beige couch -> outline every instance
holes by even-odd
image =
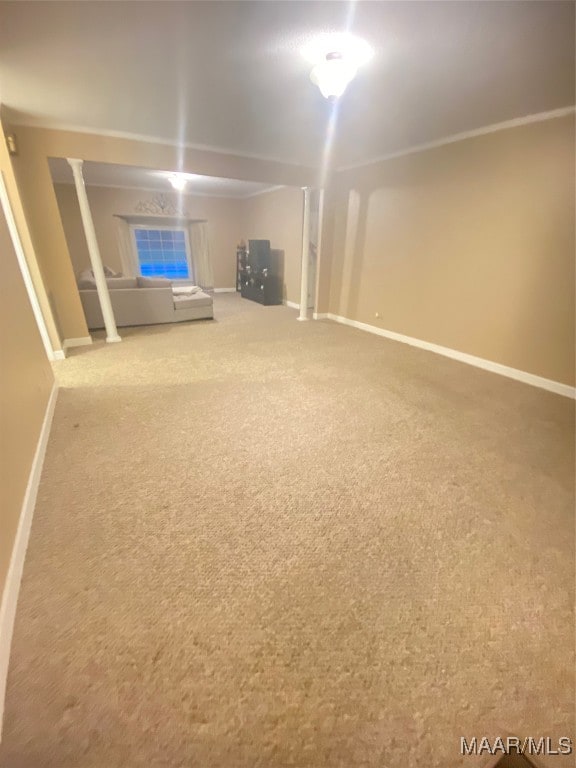
[[[170,281],[152,280],[137,278],[114,277],[107,279],[110,297],[117,327],[170,323],[213,318],[213,301],[211,296],[200,290],[188,295],[175,295]],[[97,292],[91,278],[81,275],[78,282],[79,290],[88,328],[92,330],[103,328],[104,324]]]

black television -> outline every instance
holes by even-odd
[[[253,270],[269,269],[271,265],[270,262],[270,240],[248,240],[248,263]]]

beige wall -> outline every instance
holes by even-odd
[[[0,409],[0,594],[4,587],[29,475],[53,382],[53,377],[23,282],[4,216],[0,206],[0,257],[2,264],[2,279],[0,283]]]
[[[240,201],[236,199],[187,195],[182,198],[182,205],[190,217],[207,220],[210,246],[216,288],[231,288],[235,286],[235,273],[236,245],[242,237],[240,211]],[[145,190],[125,189],[106,187],[87,187],[87,193],[103,263],[118,271],[123,271],[118,245],[114,214],[134,214],[137,202],[150,200],[156,193]],[[91,266],[82,225],[75,187],[69,184],[56,184],[55,188],[61,217],[75,274]],[[176,204],[181,199],[176,195],[165,195]]]
[[[62,345],[60,334],[52,308],[49,295],[46,289],[45,280],[34,247],[17,181],[4,137],[12,131],[4,118],[4,107],[0,105],[1,118],[0,125],[0,167],[19,237],[44,320],[53,351],[61,351]]]
[[[272,249],[284,251],[284,300],[300,303],[300,286],[302,234],[303,194],[302,189],[291,187],[279,189],[243,200],[242,236],[247,243],[249,239],[263,239],[270,240]]]
[[[90,134],[21,126],[14,114],[6,111],[7,118],[11,118],[19,147],[18,157],[13,158],[13,167],[38,260],[64,338],[76,338],[88,335],[65,235],[60,218],[56,196],[49,171],[48,157],[71,157],[98,162],[118,163],[156,169],[178,169],[184,172],[280,184],[305,185],[313,183],[315,174],[312,169],[294,165],[155,143]]]
[[[60,337],[64,339],[88,337],[88,332],[67,248],[66,240],[60,219],[48,162],[42,146],[36,142],[34,133],[17,128],[16,132],[19,150],[18,155],[12,158],[12,164],[23,204],[34,247],[58,326]]]
[[[567,384],[574,384],[574,118],[565,117],[505,130],[340,174],[337,179],[330,312],[483,358]]]

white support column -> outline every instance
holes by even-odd
[[[82,173],[83,159],[67,158],[73,172],[76,189],[80,207],[81,215],[91,263],[107,335],[105,340],[109,343],[122,341],[118,334],[100,254]]]
[[[308,293],[309,271],[310,222],[310,187],[303,187],[304,194],[303,211],[302,242],[301,283],[300,304],[300,313],[298,318],[299,322],[308,320]]]

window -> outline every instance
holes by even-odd
[[[139,271],[142,276],[149,277],[165,277],[172,280],[188,280],[193,278],[193,274],[187,230],[177,227],[162,227],[158,226],[153,228],[140,225],[133,225],[133,230]]]

